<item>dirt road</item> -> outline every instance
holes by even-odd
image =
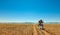
[[[49,33],[44,30],[40,30],[46,35],[51,35]]]
[[[38,35],[39,32],[40,34],[41,35],[51,35],[49,33],[44,30],[41,30],[38,28],[39,27],[34,25],[33,28],[34,28],[33,33],[34,31],[34,35]]]
[[[33,35],[38,35],[37,31],[34,25],[33,27]]]

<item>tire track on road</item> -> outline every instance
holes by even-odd
[[[37,31],[35,27],[35,25],[33,25],[33,35],[38,35]]]
[[[44,30],[40,30],[37,25],[36,27],[35,25],[36,29],[38,28],[40,34],[41,33],[43,35],[52,35]]]
[[[51,35],[49,33],[43,30],[40,31],[44,32],[45,35]]]

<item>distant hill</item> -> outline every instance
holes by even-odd
[[[39,24],[36,22],[4,22],[6,23],[2,22],[3,23],[0,22],[1,25],[2,23],[5,24]],[[60,22],[46,22],[43,24],[60,24]]]
[[[60,24],[60,22],[47,22],[44,24]]]
[[[36,24],[33,22],[7,22],[3,23],[5,22],[1,23],[0,21],[0,24]]]

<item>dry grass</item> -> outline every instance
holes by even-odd
[[[44,26],[46,31],[52,35],[60,35],[60,24],[45,24]]]
[[[32,26],[34,25],[30,24],[0,24],[0,35],[32,35],[33,31],[32,33],[33,30],[33,27]]]
[[[34,24],[0,24],[0,35],[34,35],[34,31],[33,33],[34,29],[33,28]],[[44,30],[52,35],[60,35],[60,24],[44,24],[44,28],[46,28]],[[35,30],[36,30],[38,35],[42,35],[41,30],[40,32],[37,26],[38,25],[35,25]],[[35,31],[35,33],[36,33],[36,32]]]

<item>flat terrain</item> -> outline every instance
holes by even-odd
[[[44,24],[44,30],[40,30],[38,26],[36,25],[38,24],[0,24],[0,35],[60,35],[60,24]]]
[[[52,35],[60,35],[60,24],[45,24],[44,27],[45,27],[45,31],[51,34]]]

